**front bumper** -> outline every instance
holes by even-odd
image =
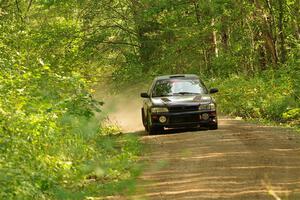
[[[153,126],[165,127],[169,128],[184,127],[194,127],[204,125],[213,125],[217,123],[217,115],[216,111],[191,111],[189,112],[169,113],[152,113],[151,116],[151,121]],[[163,123],[160,122],[159,119],[161,116],[165,116],[167,120]],[[204,119],[203,115],[205,115],[208,114],[208,119]]]

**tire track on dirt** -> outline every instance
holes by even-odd
[[[220,129],[215,131],[194,131],[188,130],[185,132],[167,131],[165,134],[152,136],[142,136],[142,141],[146,144],[147,152],[143,157],[147,167],[139,182],[139,194],[131,198],[133,199],[176,199],[197,199],[201,200],[212,199],[255,200],[270,200],[275,199],[274,194],[278,196],[282,199],[300,199],[300,146],[299,142],[300,136],[287,129],[275,127],[267,127],[250,124],[238,120],[224,119],[220,121]]]

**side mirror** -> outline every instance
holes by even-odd
[[[149,98],[149,95],[146,93],[142,93],[139,95],[143,98]]]
[[[216,88],[211,88],[209,92],[211,94],[219,92],[218,91],[218,89]]]

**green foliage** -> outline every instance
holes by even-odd
[[[294,87],[294,81],[298,81],[291,78],[290,71],[282,68],[280,71],[266,71],[253,77],[245,76],[233,76],[227,79],[218,79],[210,84],[212,84],[219,87],[220,91],[216,96],[219,106],[220,111],[224,113],[245,118],[255,118],[266,119],[279,122],[288,122],[292,124],[296,124],[299,123],[299,100],[297,92]]]
[[[116,194],[128,186],[132,186],[139,169],[135,165],[140,148],[136,138],[120,136],[119,131],[113,127],[102,127],[95,113],[100,112],[102,103],[92,99],[91,89],[94,83],[102,80],[119,88],[142,81],[146,81],[159,74],[184,73],[194,73],[216,78],[214,85],[220,86],[221,91],[217,97],[223,112],[248,118],[261,118],[294,124],[299,124],[299,23],[299,4],[297,0],[260,2],[256,4],[243,0],[238,1],[228,0],[209,1],[205,0],[185,1],[157,0],[128,1],[118,0],[57,1],[53,0],[23,1],[1,0],[0,5],[0,199],[81,199],[87,196]]]
[[[282,114],[282,118],[285,120],[295,124],[298,124],[299,126],[300,122],[300,108],[296,108],[292,109]]]
[[[5,73],[1,73],[1,94],[0,109],[1,113],[0,122],[1,129],[0,134],[0,173],[1,177],[0,199],[55,199],[62,195],[61,199],[75,199],[73,192],[78,193],[78,197],[89,195],[103,195],[111,193],[115,194],[124,187],[117,187],[122,181],[126,181],[132,176],[131,171],[136,161],[139,150],[136,139],[123,137],[118,138],[119,142],[114,144],[116,139],[107,138],[107,132],[113,132],[117,129],[100,128],[99,121],[94,117],[94,113],[100,104],[92,99],[85,88],[85,82],[78,75],[66,77],[52,76],[48,69],[34,70],[26,69],[31,72],[31,78],[26,77],[27,71],[20,75],[17,69],[15,73],[11,70],[9,75]],[[86,183],[90,176],[94,176],[95,172],[99,180],[92,184]],[[49,84],[42,84],[45,80]],[[93,189],[93,193],[87,191]],[[111,185],[108,189],[106,185]]]
[[[31,1],[29,5],[24,1],[0,1],[0,199],[82,199],[88,196],[99,196],[111,194],[118,194],[125,191],[124,182],[133,183],[138,171],[136,164],[140,148],[137,138],[120,135],[111,137],[117,129],[112,127],[108,128],[102,126],[98,117],[102,103],[93,99],[91,92],[92,83],[96,78],[92,76],[97,73],[95,66],[89,62],[89,58],[84,57],[86,52],[81,51],[85,44],[87,38],[82,38],[82,24],[77,21],[78,12],[74,12],[78,5],[71,1]]]

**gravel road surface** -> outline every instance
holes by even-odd
[[[149,136],[144,134],[141,140],[146,146],[146,152],[143,158],[146,164],[145,171],[142,175],[139,181],[138,188],[139,194],[132,199],[169,200],[209,200],[216,199],[221,200],[225,199],[232,200],[300,200],[300,135],[288,129],[276,127],[261,126],[244,122],[240,120],[226,119],[221,119],[219,129],[214,131],[208,130],[192,130],[168,131],[164,134]]]

